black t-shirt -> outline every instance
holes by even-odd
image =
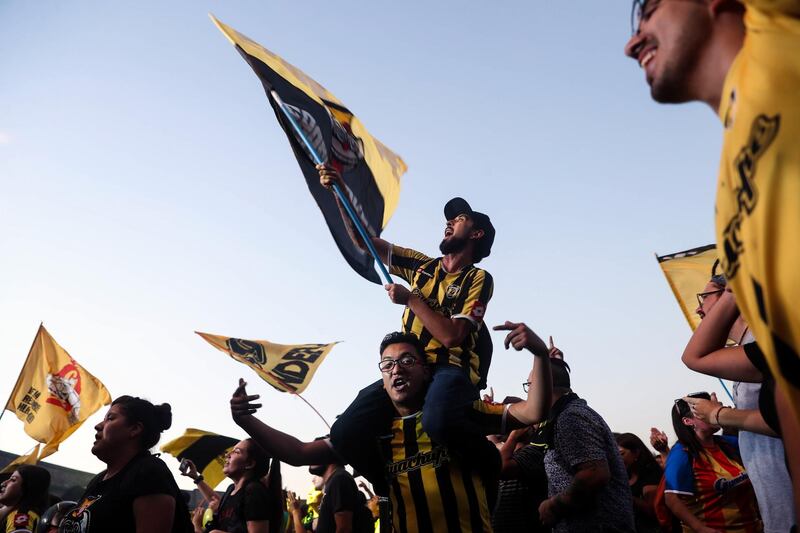
[[[643,499],[644,497],[644,487],[649,485],[658,486],[662,477],[663,473],[657,464],[651,463],[638,474],[636,482],[630,486],[631,492],[633,497]],[[654,533],[660,531],[659,523],[655,517],[642,513],[634,506],[634,516],[637,533]]]
[[[59,533],[135,533],[136,527],[132,504],[138,497],[160,494],[172,496],[176,502],[172,529],[172,533],[183,533],[193,531],[186,504],[172,475],[162,460],[148,453],[143,453],[130,461],[119,473],[108,479],[103,479],[105,472],[100,473],[91,480],[77,506],[62,521],[59,528]]]
[[[335,513],[348,511],[352,512],[353,520],[352,530],[357,533],[373,531],[373,524],[363,496],[359,491],[351,475],[345,469],[341,468],[334,472],[325,484],[323,497],[320,505],[316,533],[327,533],[336,531]]]
[[[775,383],[766,360],[756,342],[744,344],[745,353],[750,361],[763,375],[763,379],[762,386],[759,392],[759,410],[767,425],[780,436],[781,434],[780,425],[774,398],[775,390]]]
[[[213,522],[208,526],[206,530],[219,529],[231,533],[247,533],[247,521],[265,521],[270,519],[273,505],[266,487],[259,480],[251,480],[241,489],[233,495],[231,485],[220,503],[220,506]]]

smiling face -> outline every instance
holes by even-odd
[[[120,405],[112,405],[103,420],[95,426],[96,433],[91,452],[105,463],[124,447],[127,447],[133,443],[139,443],[142,429],[142,423],[129,424]]]
[[[425,388],[429,380],[430,374],[428,366],[424,362],[424,355],[418,354],[414,346],[407,343],[401,342],[387,345],[381,356],[381,362],[394,361],[394,366],[387,372],[382,370],[383,386],[395,407],[402,416],[413,413],[421,407],[424,400]]]
[[[22,497],[23,493],[22,482],[23,484],[22,478],[18,472],[14,472],[10,477],[0,485],[0,504],[11,507],[17,505]]]
[[[227,454],[223,469],[223,473],[228,477],[235,480],[241,478],[249,468],[252,468],[254,462],[250,460],[248,451],[250,444],[247,440],[242,440]]]
[[[660,103],[680,103],[697,99],[698,95],[694,94],[693,79],[698,73],[698,65],[705,46],[709,42],[712,29],[712,21],[708,3],[702,0],[649,0],[643,11],[638,33],[630,39],[625,48],[625,54],[636,60],[644,71],[646,80],[650,86],[652,98]]]

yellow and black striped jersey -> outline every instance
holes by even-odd
[[[425,348],[427,358],[430,363],[447,363],[469,370],[470,380],[473,384],[480,382],[480,359],[476,349],[479,331],[483,326],[483,319],[487,303],[491,299],[493,291],[493,280],[489,273],[472,265],[468,266],[457,272],[449,273],[444,269],[441,258],[432,258],[410,249],[391,246],[388,265],[392,274],[398,275],[409,283],[411,291],[423,300],[433,310],[449,318],[461,318],[469,321],[473,327],[460,345],[448,349],[425,328],[422,321],[406,306],[402,319],[402,331],[416,333]]]
[[[747,321],[777,380],[792,397],[791,405],[800,421],[800,259],[800,90],[800,3],[795,0],[745,0],[745,40],[726,77],[719,112],[725,127],[716,201],[717,245],[721,264],[736,297],[737,305]]]
[[[390,486],[393,530],[398,533],[415,532],[491,532],[490,512],[483,483],[477,472],[448,454],[447,448],[431,441],[422,426],[422,412],[411,415],[393,420],[391,438],[383,439],[384,455],[387,461],[386,468]],[[482,425],[488,434],[505,433],[506,405],[474,401],[472,414],[476,422]]]

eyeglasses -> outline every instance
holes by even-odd
[[[725,289],[718,289],[716,290],[710,291],[696,294],[697,300],[700,307],[701,305],[702,308],[705,298],[712,295],[719,294],[725,291]]]
[[[650,17],[655,10],[660,1],[657,0],[633,0],[631,15],[631,31],[632,35],[636,35],[638,33],[641,22]],[[652,9],[647,10],[648,6],[652,6]]]
[[[661,0],[633,0],[631,15],[631,31],[634,36],[638,34],[640,27],[642,21],[647,21],[653,14],[663,1]],[[697,2],[697,0],[684,0],[686,1]]]
[[[526,393],[528,393],[530,387],[532,383],[533,382],[527,381],[529,382],[525,382],[521,385],[523,386],[523,391]]]
[[[414,366],[417,362],[417,358],[411,355],[404,355],[397,359],[389,359],[383,360],[379,362],[379,368],[382,372],[387,374],[391,373],[394,367],[398,364],[402,367],[407,368]]]

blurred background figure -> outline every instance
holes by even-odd
[[[49,493],[50,475],[48,471],[41,467],[33,465],[20,465],[9,478],[0,485],[0,503],[3,507],[2,512],[2,532],[29,533],[35,532],[41,517],[47,507]]]
[[[654,503],[657,489],[663,473],[662,469],[646,445],[635,435],[631,433],[624,433],[615,436],[629,479],[629,485],[633,499],[635,524],[637,533],[656,533],[660,531],[656,517]]]

